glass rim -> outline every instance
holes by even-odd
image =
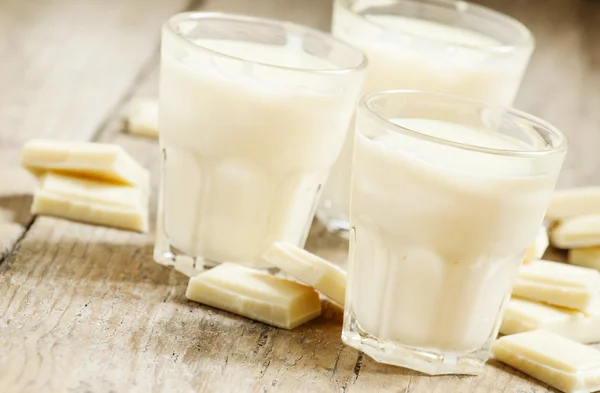
[[[490,53],[509,53],[514,51],[518,48],[535,45],[535,38],[527,26],[515,18],[508,15],[485,6],[461,0],[390,0],[394,4],[402,2],[415,3],[427,3],[439,7],[453,8],[458,14],[467,13],[471,10],[478,10],[485,14],[482,18],[488,20],[495,18],[499,19],[502,25],[513,27],[518,33],[519,37],[518,42],[514,44],[502,44],[485,46],[471,45],[458,42],[448,41],[431,38],[419,34],[415,34],[405,31],[399,29],[403,34],[407,34],[417,38],[442,43],[456,47],[482,51]],[[363,15],[356,12],[351,7],[353,0],[333,0],[349,12],[358,17],[366,23],[387,29],[388,27],[370,20]]]
[[[378,123],[407,136],[441,145],[449,146],[463,150],[472,151],[487,154],[523,158],[537,158],[565,152],[568,146],[567,138],[560,130],[545,120],[516,109],[488,103],[480,100],[444,93],[416,90],[396,89],[398,90],[382,90],[369,93],[362,97],[359,103],[359,109],[365,112]],[[410,96],[415,95],[426,97],[443,98],[453,102],[473,105],[477,107],[499,110],[512,116],[534,124],[543,128],[558,139],[556,146],[541,150],[515,150],[478,146],[454,141],[422,133],[395,123],[380,114],[372,106],[374,100],[384,97]]]
[[[365,54],[361,50],[338,39],[327,33],[311,27],[304,25],[287,21],[222,12],[213,12],[192,11],[175,14],[164,22],[163,27],[165,29],[178,40],[194,50],[199,50],[213,55],[244,62],[249,62],[263,66],[278,69],[294,72],[300,72],[312,74],[334,75],[349,74],[362,71],[366,69],[368,65],[368,60]],[[271,63],[251,60],[217,51],[194,43],[188,38],[182,35],[176,30],[176,26],[181,22],[185,21],[204,20],[208,19],[220,19],[232,21],[242,21],[252,23],[258,23],[284,27],[291,26],[315,35],[322,39],[344,47],[358,55],[361,59],[355,66],[349,67],[339,67],[333,63],[336,68],[318,69],[301,68],[284,66]]]

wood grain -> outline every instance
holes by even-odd
[[[132,95],[156,95],[158,26],[167,15],[185,7],[184,1],[157,1],[101,2],[35,1],[6,0],[0,4],[0,26],[8,26],[8,46],[0,40],[0,53],[11,57],[9,68],[0,68],[0,97],[0,247],[8,250],[0,267],[0,393],[92,392],[546,392],[554,390],[492,360],[481,377],[429,377],[412,371],[379,364],[343,345],[340,339],[342,311],[325,303],[325,315],[290,332],[186,301],[184,294],[187,278],[152,262],[153,237],[44,217],[32,221],[27,212],[33,183],[26,173],[17,170],[16,154],[23,140],[33,136],[99,140],[120,144],[153,173],[153,188],[157,188],[158,147],[155,141],[122,134],[123,111]],[[600,4],[592,1],[549,0],[542,6],[532,2],[489,0],[488,4],[518,17],[532,28],[537,37],[538,47],[516,105],[553,122],[569,135],[572,150],[560,183],[565,186],[597,183],[600,178],[597,127],[600,122],[600,48],[594,40],[600,38]],[[199,8],[287,19],[327,29],[332,5],[325,0],[206,0]],[[307,248],[344,265],[347,243],[314,226]]]
[[[89,140],[95,136],[109,117],[127,99],[126,95],[150,67],[154,65],[161,23],[171,14],[184,9],[188,4],[188,0],[144,0],[112,1],[91,0],[81,1],[57,0],[6,0],[0,2],[0,151],[0,261],[20,236],[31,219],[27,214],[31,191],[34,186],[33,178],[18,166],[18,156],[22,143],[32,137]]]

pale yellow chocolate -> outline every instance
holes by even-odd
[[[563,220],[557,223],[555,227],[551,230],[550,237],[552,243],[555,247],[565,249],[598,246],[600,245],[600,215],[587,215],[574,217]]]
[[[513,295],[527,299],[588,312],[600,301],[600,272],[595,270],[567,264],[542,260],[538,260],[522,265],[519,269],[518,277],[513,288]]]
[[[500,333],[504,335],[515,334],[540,329],[553,332],[565,337],[585,344],[590,343],[600,342],[600,306],[588,315],[576,310],[553,306],[542,303],[512,297],[505,311],[500,329]]]
[[[568,262],[574,265],[600,270],[600,247],[592,247],[588,248],[573,249],[569,250],[568,258]]]
[[[318,291],[342,307],[344,306],[347,274],[339,267],[305,250],[286,242],[275,242],[264,253],[263,258],[282,270],[286,274],[314,287]]]
[[[144,98],[137,98],[132,101],[128,109],[127,120],[127,129],[129,133],[154,138],[158,138],[158,104],[156,99]]]
[[[113,184],[95,180],[72,177],[52,172],[42,175],[39,188],[35,192],[31,210],[32,214],[43,215],[49,215],[88,223],[144,232],[148,231],[148,190],[130,186]]]
[[[528,332],[506,336],[496,340],[492,346],[492,351],[496,359],[557,389],[567,393],[586,393],[600,390],[600,351],[553,333],[542,330],[536,330]]]
[[[110,182],[135,186],[148,189],[149,185],[149,172],[139,164],[119,145],[100,143],[34,139],[28,142],[23,147],[21,157],[21,164],[33,173],[39,176],[50,171],[81,177],[87,177]]]
[[[547,230],[544,226],[542,226],[536,237],[534,242],[528,250],[524,259],[523,263],[528,263],[531,261],[541,259],[549,245],[549,240]]]
[[[549,204],[546,214],[546,218],[553,221],[562,220],[573,217],[587,215],[600,215],[600,187],[595,186],[593,187],[586,187],[565,189],[555,191]]]
[[[272,325],[287,329],[292,329],[320,315],[321,311],[321,305],[318,293],[311,287],[244,266],[230,263],[225,263],[206,271],[190,279],[186,293],[188,299]]]

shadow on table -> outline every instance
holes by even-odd
[[[32,195],[28,194],[11,194],[7,195],[0,195],[0,225],[1,225],[7,222],[12,223],[16,223],[22,226],[28,225],[31,220],[30,208],[32,201]]]
[[[32,217],[29,211],[32,199],[31,195],[25,194],[0,194],[0,262],[4,260],[7,255],[12,251],[25,230],[32,220]]]
[[[19,247],[19,252],[8,262],[13,274],[25,274],[29,277],[55,281],[73,280],[83,285],[90,285],[95,283],[102,285],[137,286],[135,285],[168,286],[186,285],[188,277],[156,263],[153,258],[153,244],[149,244],[142,234],[129,234],[127,239],[81,241],[69,239],[55,241],[50,234],[48,239],[45,235],[41,240],[39,234],[30,232],[30,236],[22,241]],[[36,232],[43,232],[46,228],[40,228]],[[87,226],[86,231],[95,229]],[[105,231],[115,231],[104,228]]]
[[[306,249],[342,267],[346,268],[348,249],[348,240],[345,239],[337,234],[328,232],[326,228],[316,219],[314,219],[311,228],[306,244]]]

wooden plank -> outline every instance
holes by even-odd
[[[18,154],[23,142],[34,137],[89,140],[96,134],[103,122],[123,99],[140,73],[148,66],[158,47],[160,25],[168,16],[185,8],[190,0],[77,1],[61,0],[8,0],[0,2],[0,55],[2,62],[0,69],[0,261],[20,236],[31,218],[28,214],[33,179],[18,166]]]
[[[324,316],[291,332],[270,327],[214,309],[186,301],[183,295],[187,280],[181,275],[152,262],[153,237],[48,218],[38,218],[24,236],[17,251],[0,264],[0,392],[60,392],[64,391],[115,392],[293,392],[399,392],[549,392],[548,388],[507,367],[491,361],[482,377],[448,377],[432,378],[407,370],[379,364],[340,343],[342,313],[339,309],[327,306]],[[558,13],[564,13],[563,28],[567,31],[583,29],[576,34],[586,37],[594,29],[590,12],[600,16],[600,11],[589,2],[562,2],[555,0],[541,8],[524,1],[506,3],[507,11],[518,14],[535,29],[541,48],[529,74],[546,76],[533,85],[526,84],[519,102],[522,107],[543,116],[560,116],[560,121],[582,123],[583,133],[571,132],[574,143],[584,144],[591,127],[577,117],[592,88],[582,86],[572,95],[578,98],[576,108],[557,106],[547,109],[547,100],[558,99],[575,76],[567,76],[548,88],[548,77],[554,75],[560,56],[551,51],[551,40],[561,36],[546,25],[556,21]],[[210,1],[202,8],[280,17],[323,27],[330,8],[329,2],[299,0],[282,2],[265,0],[243,1]],[[158,149],[155,141],[121,134],[122,117],[118,112],[101,130],[99,140],[120,143],[153,172],[154,189],[157,182]],[[308,248],[343,264],[347,244],[314,226]],[[562,47],[578,57],[578,64],[593,64],[580,73],[587,80],[597,80],[599,72],[592,42],[581,39],[576,49]],[[155,95],[157,73],[155,69],[135,94]],[[588,178],[578,175],[580,169],[575,162],[575,168],[567,181],[586,182]]]

